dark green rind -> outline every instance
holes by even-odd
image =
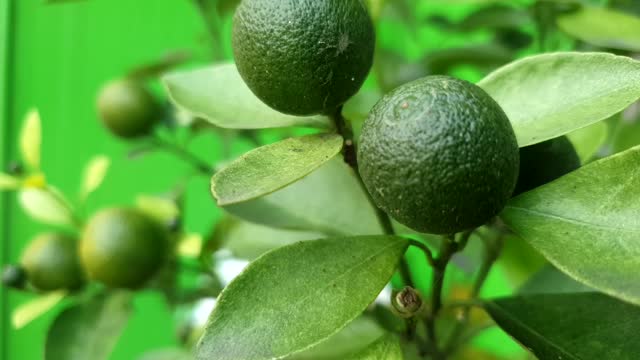
[[[281,112],[294,115],[309,115],[319,113],[331,113],[359,90],[371,68],[375,43],[375,36],[372,23],[365,6],[361,0],[309,0],[285,1],[243,0],[236,11],[233,29],[233,47],[236,64],[242,77],[255,95],[272,108]]]
[[[445,76],[431,76],[403,85],[387,95],[375,105],[363,127],[358,154],[361,175],[376,204],[401,223],[417,231],[439,234],[451,234],[483,225],[502,210],[515,187],[519,164],[518,146],[514,132],[506,115],[495,101],[480,88],[468,82]]]
[[[517,184],[513,196],[523,193],[550,182],[566,174],[579,168],[581,165],[580,159],[573,145],[565,135],[551,140],[529,146],[524,147],[520,149],[520,170]]]

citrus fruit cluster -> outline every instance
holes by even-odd
[[[34,238],[24,250],[19,264],[6,267],[2,275],[2,280],[5,285],[22,289],[27,284],[39,291],[49,291],[63,289],[75,290],[82,287],[87,279],[99,282],[109,287],[136,289],[145,286],[164,264],[169,244],[168,230],[153,219],[135,209],[123,208],[114,208],[100,211],[90,219],[79,239],[72,235],[60,232],[45,233]]]

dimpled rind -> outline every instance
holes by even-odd
[[[500,212],[512,194],[518,176],[519,156],[517,140],[507,116],[497,103],[482,89],[471,83],[446,76],[429,76],[401,86],[382,98],[373,108],[364,124],[360,139],[358,154],[361,175],[376,204],[401,223],[420,232],[439,234],[451,234],[481,226]]]
[[[548,183],[564,175],[577,169],[581,166],[581,161],[573,145],[566,136],[561,136],[544,142],[524,147],[520,149],[520,170],[517,184],[513,196],[517,195]]]
[[[373,25],[362,0],[243,0],[236,10],[233,29],[233,48],[236,65],[243,79],[256,96],[269,106],[281,112],[294,115],[307,115],[332,112],[357,92],[362,85],[372,65],[375,40]]]

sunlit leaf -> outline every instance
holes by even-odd
[[[48,189],[29,188],[21,190],[19,194],[19,201],[24,211],[30,216],[36,220],[55,225],[63,225],[70,226],[74,225],[73,215],[68,206],[66,206],[65,200],[61,198],[57,193],[55,194]]]
[[[408,240],[399,237],[383,236],[362,236],[350,238],[335,238],[301,242],[269,252],[256,260],[224,290],[209,320],[206,330],[197,347],[197,359],[277,359],[306,349],[332,336],[361,314],[388,282],[408,245]]]
[[[62,290],[41,295],[20,305],[13,311],[12,318],[12,323],[14,328],[18,329],[22,328],[60,303],[67,295],[67,291]]]
[[[95,157],[91,159],[86,168],[84,173],[82,186],[81,189],[81,199],[86,199],[86,197],[97,189],[102,183],[105,177],[107,172],[110,165],[110,160],[107,156],[101,155]]]
[[[220,127],[240,129],[256,129],[295,126],[301,126],[323,128],[331,128],[332,124],[327,116],[297,117],[280,113],[270,108],[255,96],[241,78],[234,64],[222,64],[200,69],[174,73],[164,77],[163,81],[172,102],[179,108],[194,116],[202,118]]]
[[[176,219],[180,215],[180,210],[175,202],[169,199],[156,196],[144,195],[139,195],[136,199],[136,207],[152,218],[163,224],[167,224]]]
[[[594,157],[606,142],[608,134],[608,125],[604,122],[599,122],[589,126],[570,133],[567,136],[574,146],[582,164],[585,164]]]
[[[352,360],[379,360],[383,359],[388,360],[404,360],[403,353],[398,337],[395,335],[387,334],[375,342],[366,349],[359,353],[348,357],[345,359]]]
[[[561,52],[533,56],[508,64],[489,75],[479,83],[502,107],[510,119],[521,147],[530,145],[560,136],[607,118],[621,111],[640,97],[640,62],[630,58],[604,53],[584,53]]]
[[[0,172],[0,190],[14,190],[20,187],[20,179],[14,177],[10,175],[3,173]]]
[[[222,244],[224,248],[230,250],[234,256],[244,259],[253,260],[268,251],[300,241],[318,239],[326,236],[318,232],[299,231],[279,229],[235,219],[230,217],[227,222],[216,235],[219,239],[215,240]]]
[[[100,295],[84,303],[77,304],[60,313],[49,329],[45,347],[45,360],[82,360],[86,359],[99,360],[108,359],[132,312],[131,294],[126,292],[114,292]]]
[[[39,112],[35,109],[31,109],[26,116],[20,135],[20,149],[24,162],[33,170],[37,170],[40,168],[41,134],[41,122]]]
[[[557,20],[558,27],[571,36],[583,41],[597,46],[634,51],[640,51],[640,18],[636,16],[616,10],[591,6],[582,6],[579,10],[561,15]]]
[[[383,329],[372,318],[361,316],[350,323],[344,328],[333,336],[313,347],[302,352],[286,358],[288,360],[328,360],[343,359],[350,355],[360,351],[366,348],[382,337],[385,333]]]
[[[640,206],[640,146],[624,152],[589,164],[550,183],[512,199],[500,216],[511,229],[541,253],[558,268],[575,279],[610,295],[640,305],[640,244],[637,240],[640,236],[640,230],[637,226]]]
[[[180,255],[188,257],[198,257],[201,252],[203,244],[203,239],[201,234],[195,233],[189,233],[182,236],[179,242],[177,251]]]
[[[238,217],[248,221],[284,229],[320,232],[329,235],[355,235],[378,234],[382,232],[374,211],[353,172],[343,160],[336,157],[306,177],[274,193],[247,202],[226,206],[225,210]]]
[[[291,138],[252,150],[235,161],[213,176],[211,190],[219,205],[223,206],[242,202],[266,195],[284,187],[307,175],[328,161],[340,152],[343,144],[343,137],[337,134],[315,134],[306,136]]]

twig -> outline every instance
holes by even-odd
[[[213,171],[212,167],[205,161],[200,159],[182,147],[174,143],[167,141],[156,135],[152,139],[153,143],[160,149],[162,149],[173,154],[179,158],[192,165],[196,170],[204,175],[208,176],[212,175]]]

